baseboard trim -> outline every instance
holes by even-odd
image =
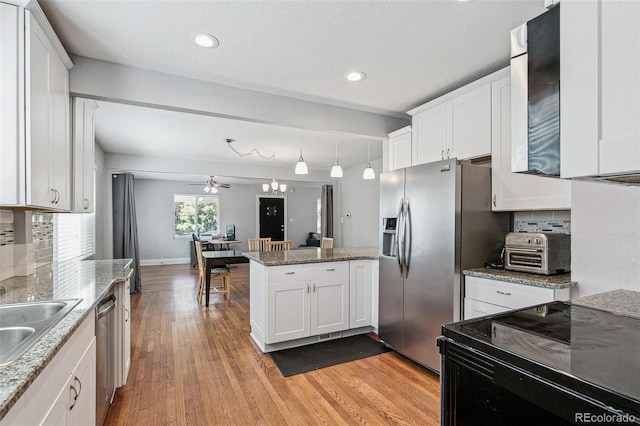
[[[190,264],[190,258],[172,258],[168,259],[152,259],[140,260],[140,266],[156,266],[167,265],[186,264]]]

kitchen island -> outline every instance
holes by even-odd
[[[331,339],[369,332],[377,328],[377,306],[378,250],[374,248],[325,249],[315,248],[304,248],[293,250],[274,252],[245,252],[245,256],[250,259],[250,302],[251,336],[263,352],[267,352],[314,343]]]
[[[79,303],[18,359],[6,365],[0,366],[0,424],[30,424],[32,419],[41,412],[45,413],[48,408],[39,391],[46,391],[45,387],[40,385],[45,375],[53,368],[58,374],[67,375],[72,371],[64,371],[56,355],[69,345],[73,345],[75,336],[84,333],[91,340],[95,334],[93,326],[94,309],[99,300],[111,289],[118,284],[127,281],[131,262],[130,258],[120,260],[90,261],[70,261],[42,267],[37,269],[35,274],[24,277],[14,277],[0,282],[0,287],[4,293],[0,297],[0,305],[16,303],[43,302],[57,300],[81,299]],[[95,407],[95,395],[94,400],[88,401],[87,408]],[[86,388],[83,397],[91,394]],[[31,401],[26,396],[34,396]]]

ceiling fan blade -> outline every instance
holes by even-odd
[[[230,188],[230,184],[219,183],[215,183],[214,186],[218,188]]]

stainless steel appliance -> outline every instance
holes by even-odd
[[[534,173],[549,176],[560,176],[560,47],[559,22],[560,6],[556,5],[551,9],[515,29],[511,33],[511,107],[512,171]]]
[[[116,343],[116,335],[117,317],[116,315],[117,299],[112,289],[101,300],[96,307],[96,425],[102,425],[106,417],[108,409],[112,401],[115,390],[115,365],[117,344]]]
[[[510,270],[546,275],[569,272],[571,264],[571,239],[570,235],[561,233],[508,233],[505,239],[505,269]]]
[[[490,168],[466,164],[451,159],[383,173],[380,177],[380,214],[383,219],[380,232],[379,275],[379,337],[390,347],[434,371],[439,371],[440,361],[436,344],[442,324],[462,319],[463,284],[462,269],[482,267],[496,245],[500,246],[508,229],[508,216],[504,214],[492,214],[490,204]],[[395,251],[389,251],[388,243],[395,237]],[[394,221],[395,233],[386,228]]]

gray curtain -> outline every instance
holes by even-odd
[[[322,237],[333,238],[333,218],[334,214],[333,209],[333,185],[323,185],[321,191],[321,216]]]
[[[114,259],[133,258],[132,267],[134,270],[131,280],[131,293],[140,291],[138,238],[134,197],[134,178],[133,174],[127,173],[112,174],[112,197],[113,219],[113,255]]]

